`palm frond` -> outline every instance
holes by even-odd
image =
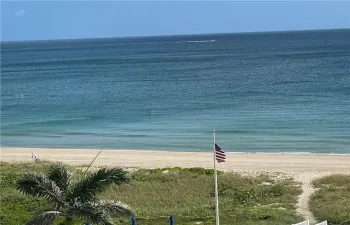
[[[67,211],[68,214],[73,215],[76,217],[86,220],[94,224],[113,225],[109,212],[100,207],[99,208],[99,203],[95,202],[83,202],[85,203],[78,202],[74,202],[76,203],[70,205]]]
[[[108,211],[111,216],[132,216],[134,215],[130,207],[122,202],[120,201],[114,202],[116,201],[106,201],[102,200],[98,202],[98,207],[104,210]]]
[[[51,202],[54,206],[59,207],[63,205],[62,197],[61,195],[62,193],[60,189],[53,181],[49,180],[46,176],[42,174],[28,173],[29,174],[25,174],[22,178],[18,180],[16,184],[16,188],[22,193],[30,195],[34,197],[40,197],[46,199]]]
[[[30,221],[25,224],[27,225],[51,225],[56,218],[60,216],[61,212],[57,211],[45,211],[47,212],[43,212],[33,217]]]
[[[61,163],[55,163],[50,166],[48,173],[48,178],[51,180],[55,182],[55,183],[63,192],[67,192],[70,184],[71,178],[71,171],[69,167]]]
[[[82,202],[90,201],[95,199],[96,194],[104,190],[105,188],[114,183],[119,184],[126,182],[130,180],[130,178],[127,172],[120,168],[102,168],[97,171],[92,173],[84,179],[76,184],[72,191],[72,196],[69,198],[73,199],[78,198]]]

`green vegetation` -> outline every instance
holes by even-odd
[[[198,168],[187,169],[178,168],[152,169],[141,169],[133,172],[131,182],[119,185],[112,185],[98,195],[98,198],[124,202],[132,208],[138,219],[138,225],[167,225],[169,215],[174,215],[176,223],[180,225],[207,224],[214,224],[214,199],[213,170]],[[297,197],[301,192],[300,186],[290,179],[280,179],[276,180],[265,174],[254,176],[242,176],[237,174],[219,172],[220,217],[222,225],[240,224],[275,225],[290,225],[303,219],[296,214],[295,207]],[[46,200],[42,200],[21,194],[15,189],[16,181],[22,177],[24,172],[32,171],[36,172],[47,171],[49,164],[12,164],[2,163],[0,169],[2,176],[0,187],[1,207],[0,214],[4,224],[9,225],[23,224],[38,213],[51,207]],[[130,224],[130,218],[115,218],[114,224]],[[81,225],[82,221],[77,220],[72,224]],[[73,168],[74,171],[79,172],[79,168]],[[63,220],[54,222],[59,225]]]
[[[47,168],[47,165],[43,164],[37,164],[33,165],[29,164],[15,164],[1,163],[0,170],[1,179],[0,180],[0,224],[9,225],[15,225],[24,224],[34,215],[38,213],[43,209],[47,209],[50,205],[44,200],[28,197],[24,195],[19,193],[15,188],[16,181],[27,171],[33,171],[40,172]]]
[[[314,181],[313,184],[318,189],[311,199],[310,202],[311,209],[317,219],[321,221],[326,220],[333,225],[350,225],[350,175],[331,175]]]
[[[51,224],[59,217],[64,217],[65,224],[70,225],[74,218],[84,219],[90,223],[99,223],[105,225],[109,225],[113,224],[111,216],[132,215],[131,211],[125,204],[118,202],[101,200],[96,197],[97,194],[103,191],[109,186],[113,184],[121,184],[129,181],[129,176],[127,172],[120,168],[102,168],[88,174],[80,176],[80,173],[74,174],[72,169],[68,166],[61,163],[55,163],[50,165],[46,173],[36,173],[32,172],[26,173],[16,182],[16,188],[22,193],[35,197],[46,199],[52,205],[51,209],[45,210],[37,214],[27,223],[28,225]]]
[[[130,178],[127,172],[122,169],[116,168],[103,168],[83,175],[81,171],[75,170],[78,173],[73,173],[73,169],[60,163],[56,163],[48,166],[45,173],[31,172],[27,172],[22,175],[10,169],[9,171],[1,171],[3,175],[0,183],[6,188],[14,187],[22,193],[33,197],[36,201],[38,197],[44,199],[48,202],[42,202],[46,206],[36,210],[34,215],[27,224],[30,225],[47,225],[51,224],[61,216],[64,220],[64,224],[72,224],[74,218],[79,218],[78,222],[87,221],[90,223],[96,223],[108,225],[113,224],[111,216],[131,216],[132,214],[130,210],[127,206],[120,202],[108,201],[102,201],[95,196],[111,184],[119,185],[128,181]],[[7,215],[17,213],[17,205],[21,205],[21,201],[17,201],[15,205],[11,204],[15,198],[11,198],[15,193],[12,189],[12,195],[8,195],[5,199],[9,201],[10,210],[2,206],[0,211],[4,211],[3,222],[7,223]],[[28,205],[33,199],[25,199],[23,195],[18,195],[26,204],[27,211],[30,211],[33,205]],[[29,221],[26,217],[23,222]],[[50,207],[46,204],[50,202]]]

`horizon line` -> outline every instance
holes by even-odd
[[[314,31],[323,31],[350,30],[350,27],[346,27],[342,28],[337,28],[315,29],[311,29],[289,30],[279,30],[257,31],[247,31],[241,32],[209,33],[203,33],[181,34],[172,34],[156,35],[152,35],[130,36],[125,36],[103,37],[93,37],[71,38],[62,38],[46,39],[24,40],[0,40],[0,43],[5,43],[26,42],[51,41],[61,41],[82,40],[104,39],[133,39],[142,38],[163,37],[173,37],[180,36],[211,35],[224,35],[231,34],[242,35],[246,34],[263,33],[284,33],[293,32]]]

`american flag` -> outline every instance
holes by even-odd
[[[215,143],[215,156],[218,163],[225,162],[226,158],[225,152]]]

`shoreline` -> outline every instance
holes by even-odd
[[[276,155],[280,154],[285,155],[285,154],[290,155],[343,155],[345,156],[350,155],[350,149],[349,152],[342,152],[338,153],[332,152],[309,152],[305,151],[295,152],[289,151],[291,152],[285,151],[278,152],[268,151],[250,151],[246,152],[238,151],[231,151],[225,150],[225,153],[232,154],[267,154]],[[191,150],[178,150],[156,149],[126,149],[108,148],[104,148],[103,147],[103,151],[131,151],[154,152],[171,152],[169,153],[177,152],[184,153],[182,152],[191,153],[209,153],[213,151]],[[33,147],[11,146],[0,146],[0,149],[29,149],[36,150],[34,149],[61,150],[69,150],[76,151],[74,150],[94,151],[101,150],[102,148],[85,148],[63,147]]]
[[[278,153],[262,152],[248,153],[226,152],[227,157],[227,161],[218,165],[218,169],[237,172],[268,172],[297,173],[303,172],[322,173],[350,173],[350,154],[305,153]],[[93,166],[116,166],[128,168],[142,168],[181,167],[195,167],[212,168],[213,160],[213,152],[187,152],[151,150],[113,150],[107,149],[102,151],[98,158],[94,162]],[[1,151],[0,162],[31,162],[33,152],[39,160],[58,161],[73,165],[88,165],[101,149],[70,149],[48,148],[23,148],[1,147]]]

